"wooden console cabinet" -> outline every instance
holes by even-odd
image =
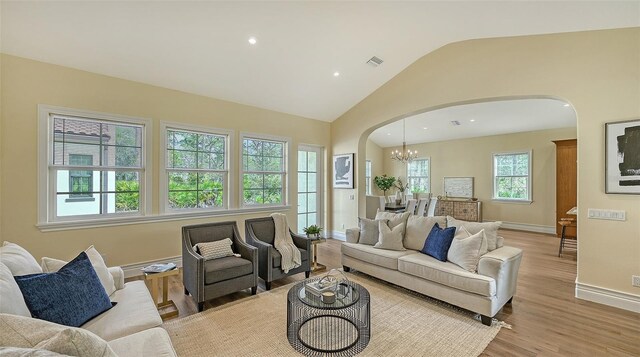
[[[435,215],[442,216],[446,216],[448,215],[460,220],[482,222],[481,202],[479,201],[446,200],[438,200],[435,209]]]

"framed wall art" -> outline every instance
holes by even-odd
[[[333,188],[345,188],[354,189],[354,153],[348,153],[350,154],[333,155]]]
[[[474,194],[474,177],[444,177],[443,193],[446,193],[446,197],[457,198],[472,198]]]
[[[609,123],[605,123],[605,192],[609,194],[640,194],[640,119],[626,121]]]

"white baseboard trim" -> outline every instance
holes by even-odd
[[[582,283],[576,282],[575,297],[579,299],[590,301],[618,308],[638,313],[640,313],[640,295],[635,295],[610,289],[600,287]]]
[[[506,222],[503,221],[501,227],[501,228],[517,230],[540,233],[555,235],[556,233],[556,226],[547,226],[531,224],[522,223]]]
[[[142,275],[141,269],[146,266],[153,264],[160,263],[174,263],[178,268],[182,267],[182,256],[177,256],[175,257],[170,257],[162,259],[151,261],[129,264],[121,266],[122,270],[123,268],[125,278],[128,278]]]
[[[346,241],[346,237],[345,232],[335,231],[331,231],[331,236],[332,238],[337,240]]]

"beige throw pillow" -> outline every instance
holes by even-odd
[[[400,213],[393,213],[389,212],[377,211],[375,219],[378,220],[384,219],[388,220],[388,226],[392,229],[397,226],[404,223],[406,224],[407,220],[410,215],[410,212]]]
[[[6,265],[11,272],[13,276],[19,276],[33,274],[42,273],[42,269],[38,264],[36,260],[28,251],[16,244],[11,242],[5,241],[0,249],[0,262]]]
[[[11,272],[7,266],[0,262],[0,313],[4,313],[28,317],[32,316],[26,305],[22,293]]]
[[[406,250],[403,245],[402,240],[402,233],[404,230],[404,224],[402,223],[398,225],[391,229],[387,224],[383,222],[379,222],[379,235],[378,242],[374,246],[374,248],[402,251]]]
[[[414,215],[410,215],[408,218],[405,236],[404,234],[403,244],[405,248],[419,251],[423,249],[427,237],[436,222],[441,227],[446,227],[446,217],[444,216],[426,217]]]
[[[106,341],[89,331],[79,328],[69,327],[38,319],[6,314],[0,314],[0,346],[7,346],[25,348],[35,348],[54,352],[65,355],[73,356],[117,357]]]
[[[99,279],[107,294],[110,296],[116,291],[114,279],[100,254],[93,245],[88,248],[85,251]],[[69,262],[47,257],[43,257],[41,261],[42,271],[48,273],[56,272]]]
[[[230,238],[226,238],[221,240],[201,243],[197,243],[194,247],[198,250],[205,260],[217,259],[230,256],[234,256],[234,253],[231,247],[233,243]]]
[[[448,252],[447,256],[447,260],[459,266],[468,271],[472,272],[476,271],[483,247],[483,245],[486,253],[486,238],[484,230],[472,235],[462,226],[456,233]]]
[[[483,222],[483,223],[458,220],[450,216],[447,216],[447,227],[453,226],[457,228],[463,226],[467,229],[470,234],[475,234],[484,229],[487,240],[488,251],[494,251],[497,247],[497,232],[500,227],[502,223],[501,221],[491,222]]]
[[[372,220],[365,218],[359,218],[359,222],[360,234],[358,242],[360,244],[370,245],[374,245],[378,242],[379,234],[379,223],[382,222],[387,223],[387,220]]]

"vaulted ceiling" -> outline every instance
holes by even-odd
[[[2,1],[1,6],[1,50],[5,53],[103,74],[326,121],[334,120],[420,57],[448,43],[471,39],[640,26],[640,1],[560,2],[517,1],[341,2],[136,2],[94,1],[81,2],[37,1]],[[385,61],[377,68],[365,64],[374,55]],[[248,42],[250,37],[255,37],[255,45]]]

